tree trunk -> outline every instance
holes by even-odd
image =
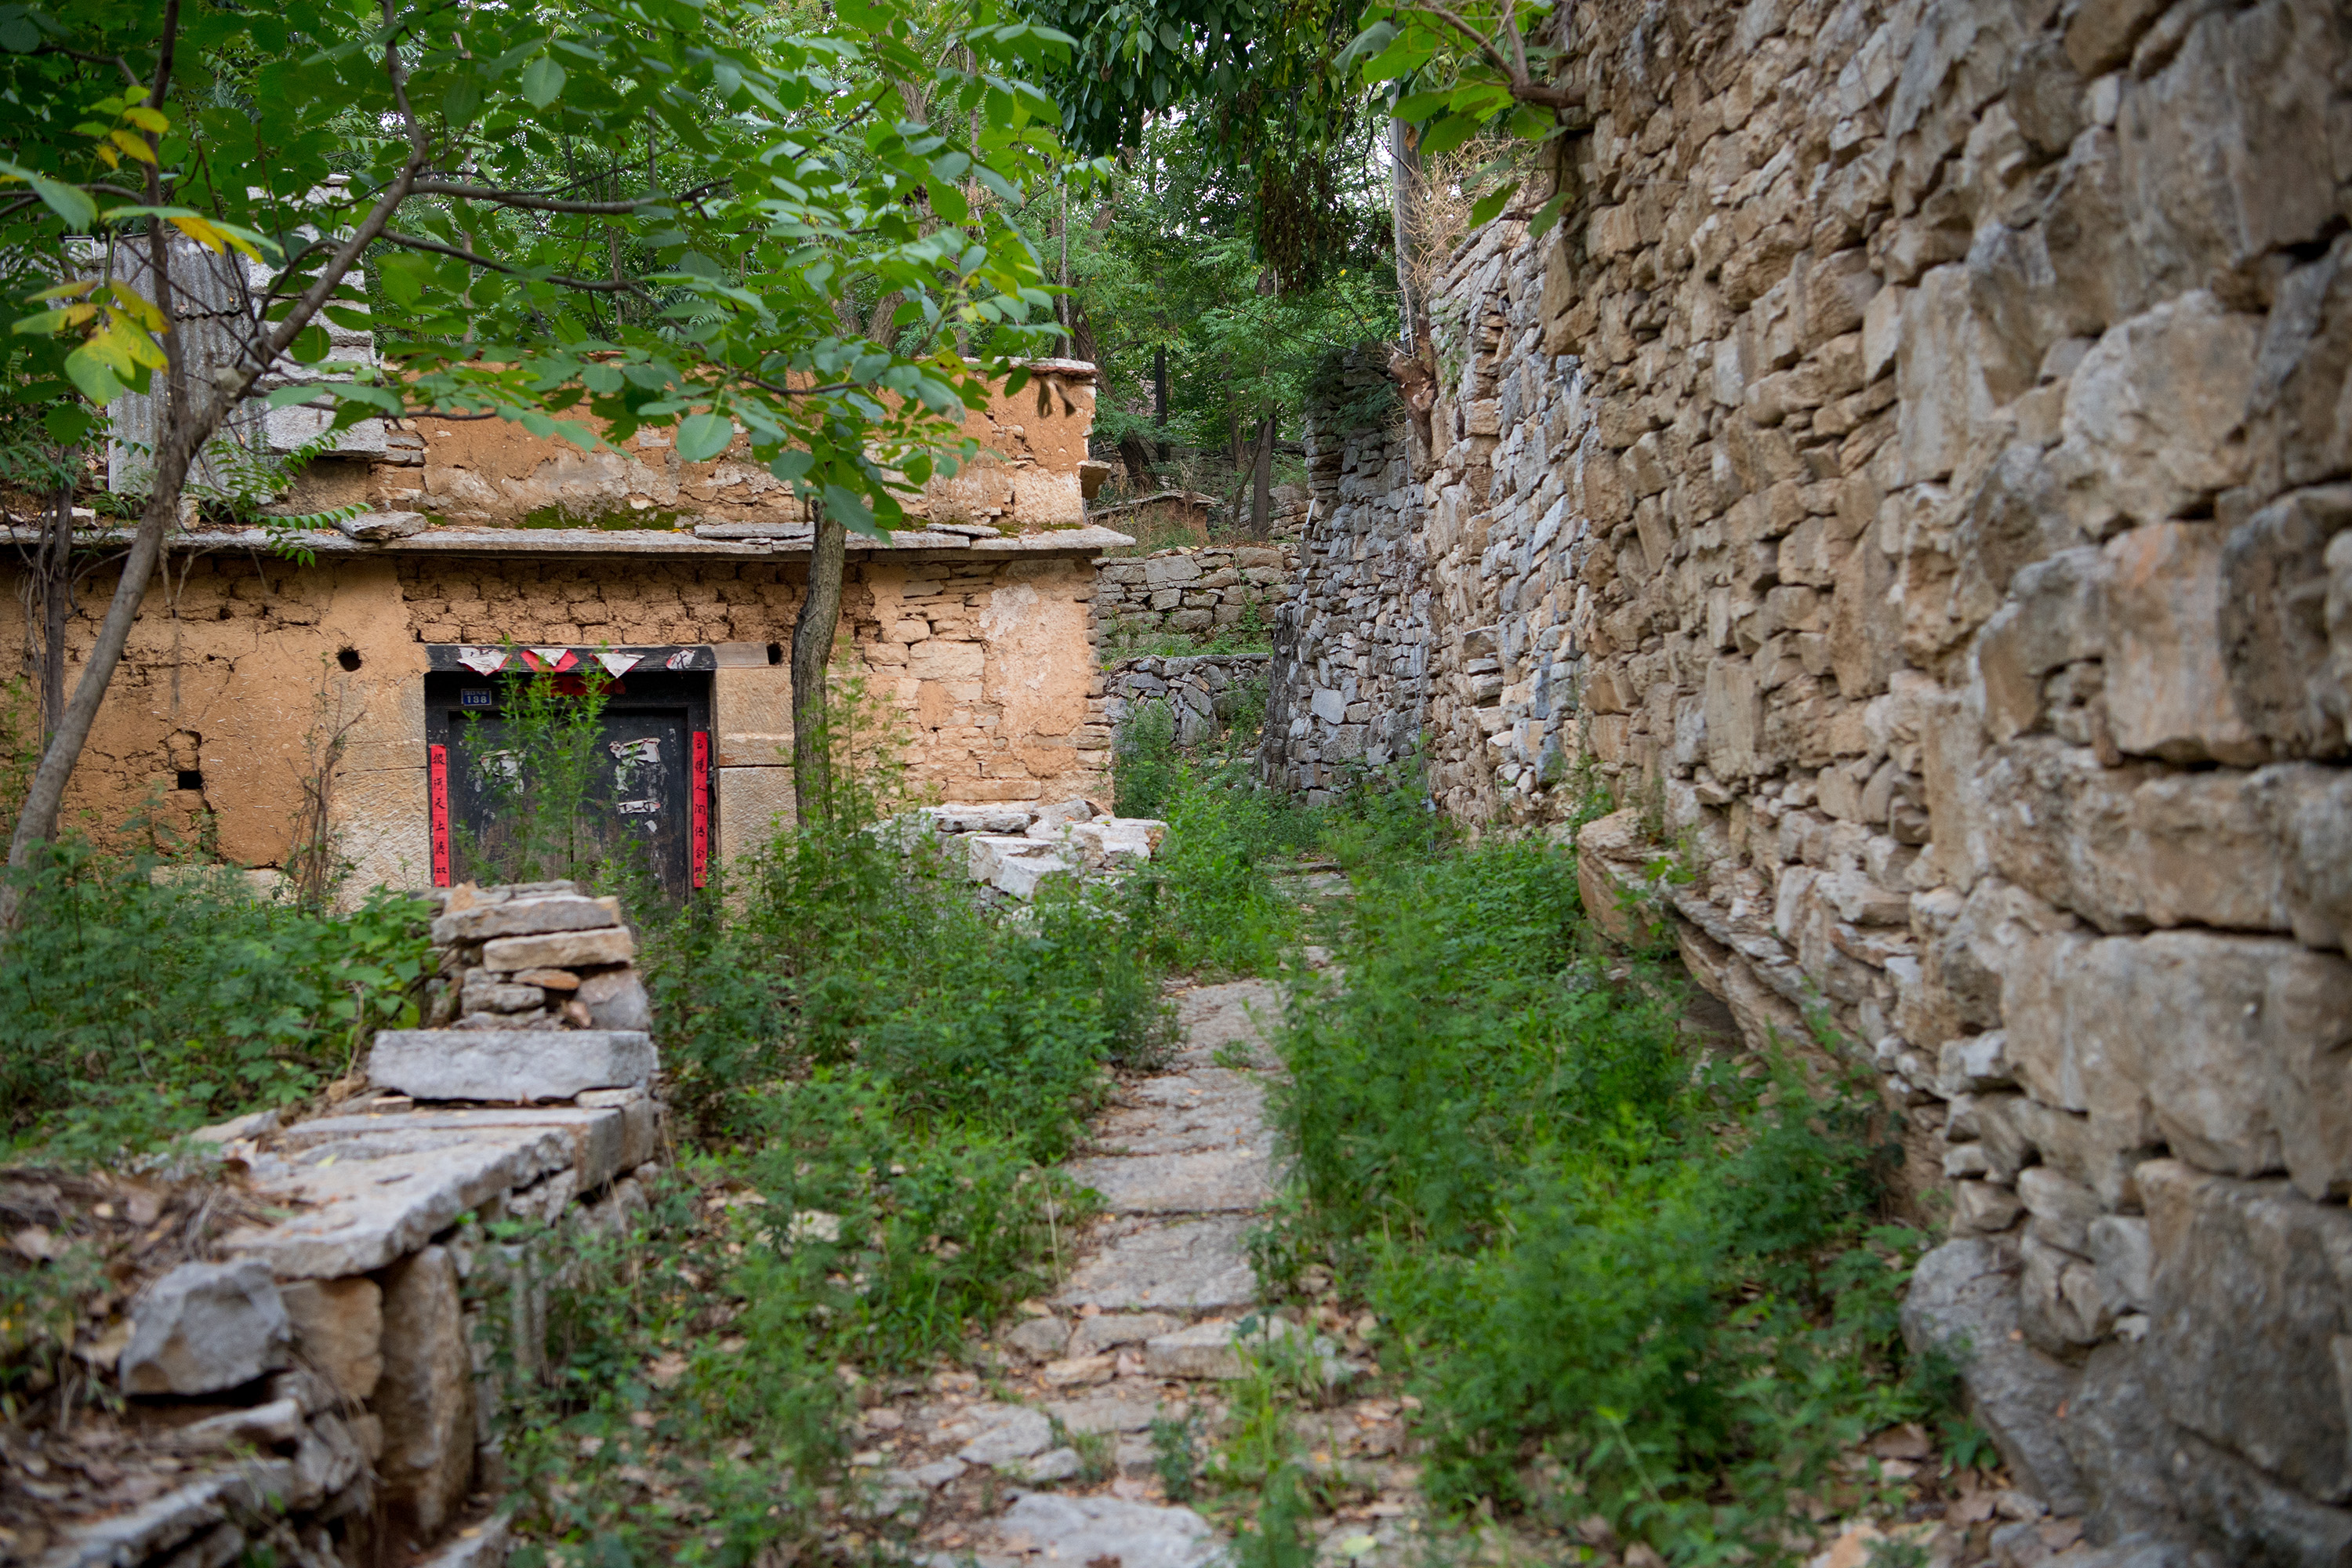
[[[1400,339],[1410,348],[1416,341],[1424,306],[1413,287],[1414,254],[1412,210],[1418,197],[1420,162],[1418,153],[1410,145],[1406,122],[1391,119],[1389,133],[1393,240],[1400,295]]]
[[[826,677],[839,617],[845,559],[845,524],[826,512],[820,501],[811,501],[815,524],[807,589],[794,624],[790,664],[793,692],[796,810],[800,822],[810,823],[830,817],[832,806]]]
[[[1139,436],[1130,434],[1118,439],[1117,449],[1126,469],[1129,485],[1139,492],[1154,486],[1158,480],[1150,467],[1151,458],[1147,443]]]
[[[62,483],[57,492],[43,548],[39,576],[43,591],[40,711],[44,745],[61,725],[65,705],[64,662],[66,632],[71,608],[71,506],[74,491],[70,483]]]
[[[1167,461],[1171,454],[1166,434],[1169,417],[1170,389],[1166,348],[1163,344],[1155,348],[1153,367],[1154,424],[1158,432],[1156,458],[1160,461]]]
[[[1263,416],[1255,449],[1250,534],[1253,539],[1265,540],[1271,534],[1271,468],[1276,429],[1276,416],[1270,410]]]

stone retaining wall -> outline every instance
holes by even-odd
[[[1430,733],[1433,788],[1471,825],[1563,825],[1604,787],[1623,809],[1582,831],[1589,907],[1601,916],[1669,848],[1695,879],[1660,889],[1688,963],[1758,1041],[1824,1029],[1876,1067],[1906,1138],[1905,1191],[1953,1237],[1921,1267],[1906,1321],[1916,1342],[1964,1337],[1971,1405],[2021,1482],[2106,1542],[2147,1537],[2147,1563],[2340,1563],[2352,1550],[2352,773],[2345,767],[2352,681],[2352,16],[2327,1],[1754,0],[1741,7],[1609,0],[1574,10],[1562,77],[1590,93],[1596,123],[1574,142],[1576,205],[1553,237],[1494,224],[1453,256],[1434,296],[1426,442],[1332,514],[1279,632],[1273,710],[1313,750],[1316,706],[1352,711],[1328,607],[1374,591],[1427,681],[1373,680],[1366,725]],[[1424,556],[1419,576],[1363,566],[1386,550]]]
[[[210,1134],[243,1166],[255,1204],[291,1214],[228,1231],[208,1257],[152,1280],[130,1302],[116,1372],[128,1400],[126,1463],[149,1449],[213,1458],[142,1499],[111,1488],[112,1512],[63,1519],[40,1563],[88,1568],[235,1562],[251,1548],[360,1567],[435,1542],[501,1487],[503,1381],[542,1373],[548,1299],[579,1227],[624,1228],[642,1198],[663,1133],[644,989],[633,966],[634,942],[614,900],[583,898],[569,882],[445,890],[432,932],[442,957],[427,1013],[456,1026],[378,1034],[362,1090],[322,1115],[279,1128],[270,1112]],[[451,1562],[503,1560],[503,1534],[493,1526],[453,1544]],[[532,1221],[530,1239],[515,1240],[499,1221]],[[190,1417],[218,1440],[191,1443]]]
[[[1266,656],[1202,656],[1140,657],[1118,661],[1106,672],[1106,708],[1112,726],[1122,724],[1139,703],[1156,701],[1168,703],[1175,718],[1177,745],[1192,749],[1215,737],[1255,700],[1255,687],[1267,677],[1270,661]]]
[[[1144,557],[1105,558],[1097,562],[1096,639],[1097,646],[1146,636],[1174,634],[1205,637],[1246,624],[1254,613],[1260,625],[1270,624],[1276,607],[1289,597],[1297,574],[1297,546],[1276,541],[1263,546],[1207,546],[1160,551]]]

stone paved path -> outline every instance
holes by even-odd
[[[971,1373],[942,1373],[919,1391],[866,1412],[860,1461],[881,1475],[881,1504],[920,1524],[920,1544],[937,1568],[975,1561],[982,1568],[1076,1568],[1110,1560],[1123,1568],[1204,1568],[1223,1559],[1230,1542],[1195,1510],[1167,1501],[1150,1431],[1155,1419],[1191,1423],[1205,1455],[1223,1411],[1222,1383],[1242,1370],[1232,1336],[1258,1304],[1244,1238],[1274,1192],[1273,1148],[1259,1075],[1276,1065],[1265,1036],[1280,1015],[1280,991],[1260,981],[1185,988],[1176,994],[1181,1044],[1159,1073],[1125,1080],[1068,1173],[1103,1195],[1107,1212],[1076,1240],[1071,1268],[1051,1298],[1030,1302],[1002,1342],[1008,1372],[991,1391]],[[1318,1465],[1358,1464],[1393,1454],[1399,1434],[1396,1401],[1366,1400],[1307,1417],[1305,1436]],[[1392,1521],[1408,1510],[1391,1493],[1354,1511],[1362,1520]],[[1410,1486],[1411,1471],[1390,1466],[1364,1492]]]

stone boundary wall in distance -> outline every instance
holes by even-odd
[[[1167,702],[1174,715],[1176,744],[1189,749],[1213,738],[1242,711],[1251,699],[1250,687],[1266,679],[1270,661],[1265,655],[1145,657],[1118,660],[1105,673],[1107,720],[1114,728],[1122,723],[1139,702]]]
[[[1338,411],[1379,393],[1385,379],[1385,350],[1372,344],[1347,355],[1332,389],[1337,399],[1309,406],[1305,438],[1315,503],[1302,550],[1297,591],[1275,616],[1267,718],[1259,770],[1270,781],[1319,801],[1341,782],[1341,771],[1350,763],[1385,764],[1417,744],[1426,715],[1431,603],[1425,584],[1427,552],[1411,482],[1414,458],[1406,432],[1375,418],[1360,423]]]
[[[1171,549],[1139,557],[1104,558],[1097,562],[1096,636],[1098,644],[1155,635],[1174,634],[1205,637],[1244,625],[1254,611],[1260,625],[1270,625],[1276,607],[1289,598],[1297,574],[1297,545],[1279,541],[1262,545],[1209,546]]]
[[[1576,205],[1551,237],[1492,224],[1451,257],[1434,295],[1429,431],[1406,461],[1346,447],[1354,495],[1315,536],[1276,644],[1274,773],[1311,788],[1328,737],[1427,730],[1433,791],[1464,823],[1538,829],[1564,825],[1603,787],[1623,809],[1582,830],[1582,870],[1597,916],[1670,848],[1696,879],[1664,888],[1689,966],[1759,1041],[1825,1030],[1873,1064],[1904,1134],[1908,1201],[1949,1231],[1917,1273],[1906,1321],[1915,1341],[1964,1342],[1970,1404],[2022,1485],[2145,1563],[2342,1563],[2352,1545],[2352,16],[2328,0],[1602,1],[1573,10],[1562,76],[1589,94],[1596,122],[1572,144]],[[1423,683],[1378,676],[1425,658]],[[1370,571],[1381,549],[1418,566]]]

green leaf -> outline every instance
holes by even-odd
[[[789,483],[801,479],[812,469],[814,460],[811,453],[804,450],[786,450],[772,459],[768,466],[771,472],[778,479]]]
[[[78,388],[91,404],[103,407],[128,390],[110,367],[84,346],[76,350],[67,357],[64,368]]]
[[[325,359],[331,350],[331,337],[325,328],[314,322],[299,332],[289,346],[289,354],[299,364],[315,364]]]
[[[681,421],[677,428],[677,449],[679,460],[690,462],[705,461],[719,456],[731,442],[735,434],[732,421],[722,414],[706,413],[690,416]]]
[[[1479,226],[1490,222],[1504,210],[1519,187],[1519,182],[1513,181],[1478,199],[1472,206],[1469,222],[1473,227]]]
[[[470,73],[457,77],[451,84],[444,96],[443,112],[453,124],[463,125],[470,123],[481,108],[483,96],[480,84]]]
[[[541,55],[524,68],[520,83],[523,95],[536,108],[544,109],[561,95],[567,78],[566,70],[551,57]]]
[[[94,424],[94,418],[88,409],[73,404],[59,404],[49,408],[43,416],[44,427],[53,441],[63,447],[75,447],[85,437]]]
[[[59,217],[72,233],[87,233],[96,221],[98,210],[95,201],[78,186],[51,178],[7,160],[0,159],[0,173],[26,182],[47,207]]]
[[[1436,156],[1460,146],[1473,138],[1482,128],[1482,122],[1473,115],[1453,114],[1439,121],[1422,136],[1418,150],[1423,157]]]

